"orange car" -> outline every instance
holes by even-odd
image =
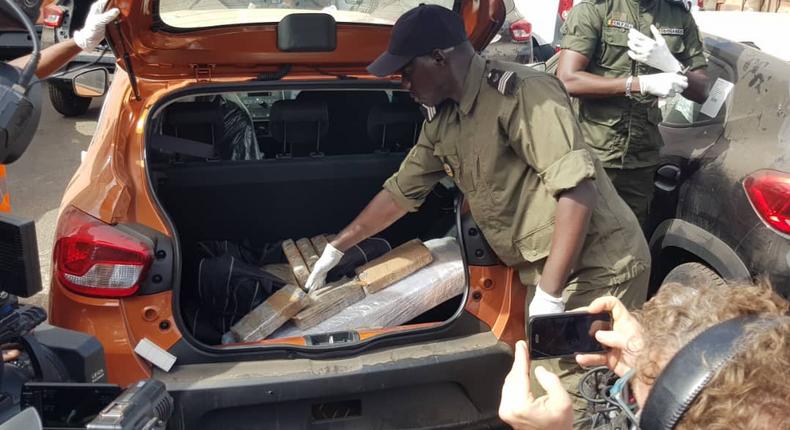
[[[451,183],[438,185],[419,212],[410,214],[381,234],[394,246],[416,237],[425,240],[455,235],[466,283],[456,296],[397,326],[287,337],[223,345],[216,335],[201,333],[198,327],[210,322],[200,313],[200,246],[208,241],[262,249],[268,244],[339,230],[361,209],[399,165],[416,139],[421,120],[396,76],[381,80],[368,74],[364,68],[386,48],[394,20],[418,2],[347,0],[305,2],[206,0],[162,0],[150,2],[113,2],[121,11],[118,25],[108,25],[108,39],[118,61],[88,153],[65,191],[57,227],[50,301],[50,323],[95,335],[104,346],[110,382],[124,385],[151,376],[163,380],[176,401],[173,428],[443,428],[496,427],[500,387],[512,361],[512,345],[524,336],[524,290],[515,272],[499,263],[470,217],[461,215],[462,200]],[[462,14],[471,40],[479,50],[495,35],[505,16],[501,1],[437,0]],[[156,367],[134,351],[144,338],[177,360],[169,372]],[[87,86],[102,93],[105,86],[100,79]]]

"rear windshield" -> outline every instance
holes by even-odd
[[[171,27],[184,28],[200,28],[229,25],[259,23],[278,23],[285,15],[301,12],[322,12],[332,15],[337,22],[359,23],[385,25],[392,25],[404,13],[422,3],[440,5],[452,10],[454,0],[159,0],[159,14],[163,22]]]

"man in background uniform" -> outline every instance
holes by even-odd
[[[706,62],[698,29],[690,12],[689,0],[584,0],[572,9],[562,29],[561,51],[557,71],[569,94],[579,99],[579,122],[588,143],[600,159],[619,194],[631,208],[644,226],[653,192],[653,176],[663,142],[657,127],[662,118],[657,99],[681,93],[687,98],[702,103],[707,83]]]
[[[378,77],[401,73],[403,86],[424,109],[426,117],[419,139],[396,172],[361,213],[325,248],[305,286],[310,291],[323,287],[327,273],[340,261],[345,250],[386,228],[409,212],[416,212],[439,180],[449,176],[467,199],[472,215],[494,251],[504,263],[518,270],[522,284],[527,288],[528,316],[554,313],[590,304],[598,296],[615,295],[632,307],[640,305],[646,298],[650,261],[649,251],[635,216],[616,192],[599,162],[586,144],[571,109],[569,97],[555,77],[518,64],[487,61],[475,52],[467,37],[460,16],[439,6],[422,5],[404,14],[394,26],[388,50],[367,68]],[[576,392],[581,369],[572,359],[565,366],[553,366],[571,392]]]

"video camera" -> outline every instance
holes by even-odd
[[[0,349],[11,347],[20,351],[20,357],[6,362],[0,360],[0,430],[24,428],[33,429],[157,430],[163,429],[173,410],[173,401],[160,381],[152,380],[139,381],[122,392],[120,386],[105,383],[107,379],[103,348],[96,338],[83,333],[47,325],[45,310],[37,306],[19,304],[17,297],[30,298],[41,291],[39,257],[34,223],[0,214]],[[40,87],[34,77],[40,56],[40,43],[32,24],[38,17],[41,0],[0,0],[0,31],[25,28],[31,36],[33,51],[23,71],[0,62],[0,163],[7,164],[19,158],[28,147],[37,128],[40,115]]]
[[[86,334],[45,324],[46,312],[38,306],[20,304],[16,296],[28,298],[41,291],[39,256],[33,221],[21,221],[0,213],[0,347],[12,347],[21,351],[20,357],[7,363],[0,362],[0,430],[21,428],[36,429],[154,430],[163,429],[173,410],[173,401],[160,381],[152,380],[141,381],[123,391],[118,385],[108,384],[103,349],[97,339]],[[32,414],[25,408],[33,408],[38,414]]]
[[[25,67],[21,70],[4,63],[0,63],[0,163],[5,164],[13,162],[22,155],[31,142],[40,118],[41,106],[41,85],[36,85],[35,74],[40,56],[40,42],[33,25],[39,14],[41,0],[0,0],[0,30],[23,28],[27,30],[33,43],[33,50]]]

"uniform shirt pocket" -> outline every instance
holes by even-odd
[[[628,30],[621,28],[606,27],[603,31],[603,43],[600,60],[598,64],[600,66],[609,69],[629,72],[631,67],[631,59],[627,56],[628,46]]]
[[[685,45],[682,36],[676,35],[663,35],[666,42],[667,46],[672,53],[677,57],[685,50]]]
[[[532,230],[514,241],[515,247],[525,261],[532,263],[547,257],[550,251],[552,237],[554,230],[554,220]]]
[[[442,145],[438,142],[434,149],[434,155],[442,162],[445,173],[452,179],[463,193],[467,194],[475,190],[472,168],[471,167],[474,160],[461,160],[456,147],[448,145]]]

